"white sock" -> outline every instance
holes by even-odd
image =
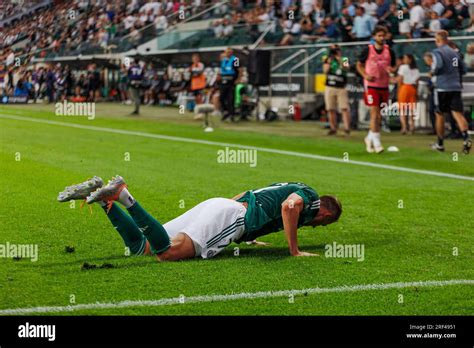
[[[118,201],[127,208],[129,208],[136,202],[132,195],[131,195],[127,189],[128,188],[124,188],[119,195],[119,197]]]
[[[373,141],[373,134],[371,130],[368,131],[367,139],[371,141]]]
[[[373,132],[372,134],[372,138],[374,145],[374,146],[379,147],[383,146],[381,145],[380,134],[381,133],[377,133]]]

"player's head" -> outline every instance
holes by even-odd
[[[415,59],[414,55],[410,54],[405,54],[403,57],[403,63],[409,65],[411,70],[417,68],[416,60]]]
[[[448,42],[449,33],[445,30],[441,30],[435,33],[435,42],[438,47],[441,46],[446,45]]]
[[[377,25],[374,30],[373,33],[373,37],[376,43],[380,45],[383,45],[385,39],[388,32],[387,28],[385,26]]]
[[[199,54],[195,53],[192,56],[192,62],[194,63],[198,63],[200,62],[200,58]]]
[[[339,218],[342,213],[342,206],[339,200],[334,196],[326,195],[320,197],[320,208],[317,214],[311,223],[312,226],[324,226],[336,222]]]
[[[433,61],[433,56],[431,52],[426,52],[423,57],[424,61],[426,65],[431,66]]]

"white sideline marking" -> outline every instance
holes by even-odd
[[[269,291],[250,293],[244,293],[217,295],[208,295],[184,297],[184,303],[198,303],[219,302],[243,299],[255,299],[295,296],[309,294],[364,291],[394,289],[399,289],[411,287],[439,287],[451,285],[474,285],[474,280],[446,280],[444,281],[429,281],[407,282],[345,286],[329,288],[311,288],[299,290],[291,290]],[[156,300],[130,300],[114,303],[99,303],[81,304],[65,306],[51,306],[27,308],[5,309],[0,311],[0,315],[17,315],[37,313],[71,312],[79,310],[100,309],[113,309],[133,307],[153,307],[178,304],[183,304],[181,297],[175,297]]]
[[[73,128],[120,134],[137,136],[174,141],[201,144],[216,146],[241,148],[246,149],[251,149],[264,152],[299,157],[336,162],[341,163],[346,163],[358,165],[385,169],[433,176],[444,177],[463,180],[474,181],[474,177],[464,176],[460,175],[426,170],[422,170],[410,168],[369,162],[349,160],[347,161],[343,159],[332,157],[305,153],[252,146],[238,144],[219,142],[197,139],[163,135],[156,134],[137,131],[132,131],[113,128],[91,126],[78,124],[55,121],[39,119],[14,115],[0,114],[0,118],[34,122],[39,123],[55,125]]]

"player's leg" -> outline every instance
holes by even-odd
[[[463,114],[463,104],[461,94],[461,92],[451,92],[450,104],[453,118],[454,118],[460,131],[464,142],[463,147],[463,151],[466,155],[469,153],[472,146],[472,141],[468,133],[469,128],[468,123]]]
[[[87,203],[90,204],[96,202],[104,201],[108,202],[107,207],[109,213],[114,201],[117,201],[125,207],[133,220],[148,241],[151,247],[151,252],[154,254],[158,254],[167,250],[171,244],[170,238],[164,227],[139,204],[127,190],[127,186],[122,177],[116,176],[105,186],[95,191],[87,197]]]
[[[381,108],[383,107],[387,107],[388,97],[388,90],[374,90],[374,105],[371,116],[371,122],[372,140],[375,153],[383,153],[384,149],[381,142],[381,132],[380,134],[382,121]]]
[[[114,227],[122,238],[126,246],[130,251],[131,254],[138,255],[149,254],[149,245],[147,245],[147,240],[133,219],[126,213],[114,202],[109,208],[105,202],[99,202]]]
[[[347,90],[344,88],[340,88],[342,89],[338,89],[338,104],[339,108],[341,111],[343,119],[344,129],[346,135],[350,135],[350,114],[349,110],[350,108],[348,94]]]
[[[445,120],[443,113],[447,111],[445,101],[446,93],[440,92],[435,89],[433,93],[434,93],[434,103],[436,118],[435,123],[435,127],[437,138],[437,142],[432,144],[432,149],[440,152],[445,151],[444,144]]]
[[[111,205],[109,210],[105,202],[99,201],[98,203],[104,207],[104,211],[108,209],[108,213],[107,215],[115,229],[119,232],[125,244],[129,249],[131,254],[135,254],[140,255],[145,253],[146,247],[146,239],[138,227],[130,217],[115,204]],[[96,176],[82,183],[66,187],[65,190],[59,193],[58,198],[58,202],[66,202],[72,200],[85,200],[90,194],[103,186],[103,180],[99,177]]]
[[[468,131],[468,125],[467,121],[462,113],[463,112],[456,111],[452,111],[452,114],[461,132],[463,139],[464,143],[463,152],[467,154],[469,153],[471,148],[472,148],[472,141],[470,138]]]

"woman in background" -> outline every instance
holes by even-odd
[[[411,54],[407,54],[403,56],[403,63],[398,70],[398,107],[401,125],[401,132],[403,135],[407,134],[408,129],[414,135],[414,116],[417,110],[417,90],[420,73],[417,68],[414,56]],[[409,126],[407,129],[407,122]]]

